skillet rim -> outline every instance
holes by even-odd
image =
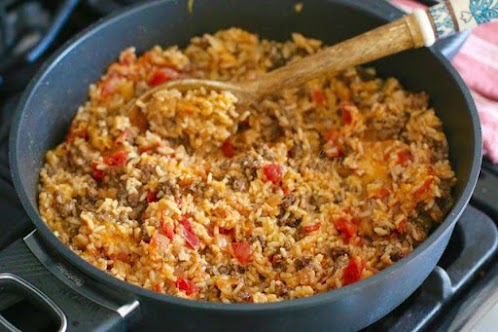
[[[477,111],[469,90],[458,73],[446,58],[439,52],[432,48],[427,49],[452,77],[466,101],[472,124],[473,137],[474,141],[471,168],[468,174],[469,178],[463,190],[461,195],[443,221],[429,236],[426,240],[405,258],[370,277],[348,286],[308,297],[277,302],[265,303],[245,303],[241,304],[195,301],[164,294],[159,294],[141,287],[133,285],[114,277],[87,262],[62,243],[53,233],[41,218],[38,212],[38,208],[31,204],[21,179],[21,175],[18,166],[18,146],[22,140],[21,124],[26,106],[40,82],[58,63],[63,58],[81,43],[96,34],[105,27],[116,23],[137,12],[169,2],[174,2],[174,0],[157,0],[138,4],[124,8],[108,16],[100,19],[73,37],[58,49],[42,66],[26,88],[19,102],[14,115],[10,132],[9,153],[9,160],[14,186],[24,209],[35,227],[36,233],[40,233],[44,243],[64,259],[66,264],[70,265],[89,277],[104,284],[108,284],[115,289],[121,289],[131,293],[134,297],[147,298],[185,308],[201,310],[250,313],[259,312],[271,313],[277,311],[294,310],[312,307],[336,301],[353,293],[358,293],[367,288],[373,287],[385,277],[409,264],[421,253],[431,248],[444,233],[448,231],[452,232],[455,224],[469,202],[477,181],[482,161],[482,144],[481,129]],[[367,2],[360,4],[346,0],[333,0],[335,2],[386,22],[404,13],[386,1],[381,1],[374,3]]]

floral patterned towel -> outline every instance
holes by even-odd
[[[498,163],[498,22],[494,22],[474,29],[468,39],[452,62],[470,89],[477,106],[482,127],[484,151],[494,163]],[[392,0],[390,1],[405,11],[410,11],[412,8],[425,7],[421,4],[411,0]]]

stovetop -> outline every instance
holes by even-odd
[[[405,302],[386,317],[369,327],[365,331],[387,330],[392,331],[437,331],[458,330],[471,327],[498,301],[498,234],[498,166],[484,159],[480,177],[470,205],[465,210],[457,225],[448,247],[438,265],[421,287]],[[70,37],[102,16],[135,1],[129,0],[89,0],[85,1],[69,0],[56,2],[0,0],[0,212],[0,229],[8,231],[0,231],[0,251],[33,228],[21,207],[11,183],[8,161],[8,133],[12,116],[21,94],[29,79],[42,63],[53,51]]]

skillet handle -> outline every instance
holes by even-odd
[[[0,219],[0,251],[16,240],[23,237],[33,230],[33,225],[21,207],[13,186],[0,178],[0,197],[5,198],[5,199],[0,200],[0,209],[2,216]],[[0,272],[2,272],[1,268]]]
[[[132,298],[118,294],[81,275],[59,258],[52,255],[47,255],[47,250],[40,241],[35,230],[23,239],[19,240],[0,252],[0,330],[19,331],[33,325],[39,330],[56,331],[124,331],[140,317],[139,302]],[[24,319],[27,317],[37,322]]]

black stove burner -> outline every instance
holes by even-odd
[[[5,59],[20,55],[32,48],[43,38],[44,33],[48,28],[50,24],[50,15],[48,11],[42,7],[40,3],[36,2],[29,2],[7,1],[0,9],[0,17],[2,17],[0,27],[0,33],[2,37],[0,41],[0,56]]]
[[[10,127],[11,119],[13,115],[15,109],[19,100],[19,94],[9,98],[4,104],[0,106],[0,144],[5,142],[8,138]]]
[[[16,96],[11,97],[2,105],[0,105],[0,179],[3,179],[5,181],[10,181],[10,172],[8,168],[8,136],[11,122],[14,111],[19,100],[19,95],[14,95]]]
[[[55,45],[56,38],[78,2],[78,0],[66,0],[61,2],[45,1],[28,1],[4,0],[0,4],[0,95],[24,87],[36,67],[31,67],[44,58],[48,50]],[[60,3],[58,7],[53,6]]]

